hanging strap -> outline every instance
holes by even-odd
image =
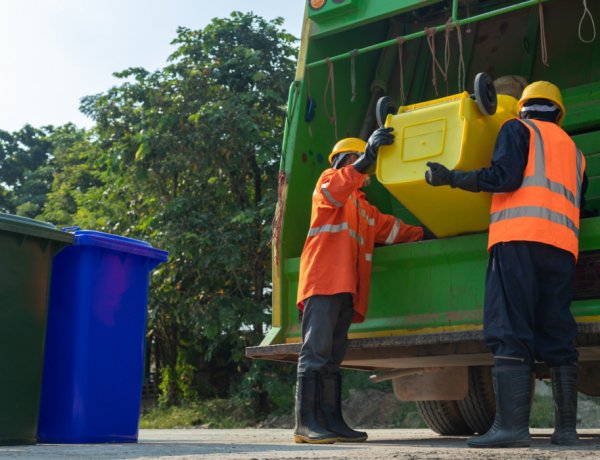
[[[334,125],[335,140],[338,140],[337,121],[335,103],[335,92],[334,71],[333,64],[331,60],[327,56],[326,61],[329,70],[327,81],[323,97],[324,103],[324,109],[326,114],[329,119],[330,123]],[[331,98],[332,112],[330,115],[327,105],[327,95],[330,85],[331,87]]]
[[[399,69],[400,87],[400,91],[401,105],[406,105],[406,99],[404,86],[403,57],[403,47],[405,40],[404,38],[399,36],[397,39],[398,43],[399,61]]]
[[[596,35],[595,21],[587,5],[587,0],[583,0],[584,11],[578,26],[578,35],[580,40],[584,43],[591,43],[595,41]],[[592,38],[589,40],[584,39],[582,35],[582,25],[584,20],[586,16],[590,16],[589,17],[592,27]]]
[[[457,32],[457,37],[459,52],[458,75],[457,79],[458,85],[458,91],[462,93],[465,89],[465,67],[463,51],[463,46],[462,35],[460,25],[458,21],[454,24]]]
[[[350,51],[350,55],[351,61],[350,60],[351,68],[351,91],[352,93],[351,102],[355,102],[357,93],[356,88],[356,74],[355,61],[356,55],[357,57],[359,53],[357,49],[353,49],[355,50]]]
[[[435,49],[435,38],[436,28],[425,28],[425,32],[427,40],[432,56],[432,84],[433,84],[436,96],[439,96],[437,88],[437,81],[436,66],[445,79],[447,78],[444,71],[438,61],[437,61]]]
[[[278,177],[278,197],[275,212],[272,221],[272,231],[271,244],[275,263],[277,270],[279,270],[280,264],[280,257],[279,250],[285,204],[285,194],[287,186],[287,178],[285,170],[280,170]]]
[[[452,25],[451,18],[449,18],[445,25],[445,34],[444,57],[444,79],[446,87],[446,95],[450,94],[449,93],[448,80],[448,71],[450,63],[451,58],[450,39],[450,33],[453,27]]]
[[[543,6],[541,2],[537,4],[538,6],[540,25],[540,41],[541,59],[544,66],[549,67],[548,59],[546,38],[545,29],[545,25],[543,11]]]

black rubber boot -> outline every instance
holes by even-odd
[[[341,442],[364,442],[368,436],[366,432],[357,431],[350,428],[346,423],[342,415],[341,400],[342,379],[339,373],[321,375],[320,407],[323,423],[328,429],[337,435],[337,440]]]
[[[319,378],[315,372],[307,372],[298,376],[297,383],[296,392],[295,411],[296,425],[294,432],[294,441],[297,443],[328,444],[333,443],[337,440],[337,435],[328,430],[319,423],[317,419],[318,401],[318,392]]]
[[[469,438],[467,442],[469,447],[484,448],[509,447],[528,447],[531,443],[531,438],[529,430],[530,399],[531,391],[531,369],[526,366],[502,366],[493,368],[492,372],[496,403],[496,412],[493,424],[487,433],[480,436]]]
[[[577,386],[578,368],[574,365],[566,365],[551,368],[552,388],[555,407],[555,430],[551,437],[551,443],[559,445],[573,446],[578,444],[578,436],[576,431],[577,415]]]

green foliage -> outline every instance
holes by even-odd
[[[371,372],[367,372],[342,369],[342,378],[344,383],[342,397],[344,399],[348,398],[350,389],[361,390],[369,390],[371,389],[383,392],[389,393],[393,392],[391,380],[387,380],[379,383],[373,383],[370,379]]]
[[[423,420],[418,410],[415,402],[398,401],[395,414],[395,419],[393,423],[394,428],[414,429],[421,428],[428,428],[427,424]]]
[[[551,393],[545,394],[541,394],[535,393],[533,401],[530,416],[530,427],[535,428],[545,428],[554,426],[554,402]],[[537,385],[542,385],[542,383],[538,381]]]
[[[253,412],[259,416],[264,416],[268,414],[281,415],[292,413],[295,399],[296,365],[265,361],[255,361],[239,382],[234,387],[232,393],[242,400],[253,401]]]
[[[259,343],[270,321],[270,224],[277,199],[277,177],[288,90],[294,72],[295,38],[281,30],[282,19],[267,21],[251,13],[234,13],[228,18],[216,19],[203,30],[179,29],[173,43],[175,50],[164,68],[153,72],[140,68],[130,68],[115,74],[121,83],[102,93],[82,98],[81,110],[96,122],[89,132],[70,125],[37,129],[27,125],[17,133],[0,132],[0,210],[35,217],[62,226],[72,225],[140,239],[170,252],[170,260],[152,272],[149,300],[147,350],[149,366],[160,378],[161,402],[165,405],[188,403],[197,398],[226,397],[238,389],[258,412],[283,403],[275,396],[277,375],[268,365],[262,375],[244,358],[245,347]]]
[[[159,406],[153,407],[146,412],[142,413],[140,424],[140,429],[165,429],[199,427],[206,428],[220,428],[225,429],[250,427],[255,425],[257,420],[253,417],[252,408],[248,401],[241,401],[235,398],[229,399],[219,399],[190,403],[185,403],[179,406],[171,406],[167,407]]]
[[[12,133],[0,131],[0,211],[23,215],[29,217],[35,217],[43,207],[46,201],[46,196],[50,189],[52,181],[52,169],[50,162],[53,155],[53,147],[48,137],[54,129],[50,126],[38,129],[26,124],[20,131]]]

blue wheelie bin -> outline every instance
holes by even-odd
[[[169,258],[167,252],[154,248],[146,242],[105,233],[74,228],[74,244],[55,257],[48,310],[48,318],[38,433],[38,443],[82,443],[137,442],[142,389],[149,280],[152,269]]]

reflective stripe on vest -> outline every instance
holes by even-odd
[[[579,149],[576,149],[576,191],[575,195],[562,184],[552,181],[546,177],[546,172],[543,140],[540,132],[537,126],[529,120],[523,119],[521,121],[534,130],[534,149],[535,163],[533,176],[528,176],[524,178],[521,188],[532,186],[543,187],[553,193],[559,194],[567,199],[575,208],[579,208],[579,198],[581,189],[583,154]],[[496,223],[506,219],[525,217],[538,217],[565,226],[574,232],[577,238],[579,234],[578,226],[567,216],[544,207],[540,206],[522,206],[503,210],[492,213],[490,217],[490,223]]]
[[[361,246],[365,244],[364,238],[358,234],[354,230],[349,228],[349,224],[347,222],[343,222],[343,223],[335,225],[331,224],[327,224],[320,227],[314,227],[310,228],[308,232],[308,236],[311,237],[315,236],[321,233],[337,233],[348,230],[350,236],[358,241]]]
[[[545,219],[550,221],[567,227],[574,232],[577,237],[579,234],[579,230],[573,221],[563,214],[553,211],[543,207],[531,206],[523,206],[521,207],[515,207],[496,212],[491,215],[491,223],[495,223],[507,219],[525,217],[532,217]]]

